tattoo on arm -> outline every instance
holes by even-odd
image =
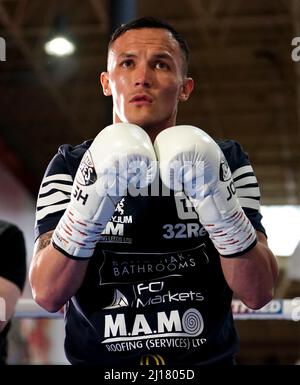
[[[37,239],[35,247],[35,254],[36,254],[43,249],[48,246],[51,242],[52,235],[53,231],[52,230],[48,232],[44,234],[43,234]]]

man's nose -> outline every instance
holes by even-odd
[[[152,78],[150,69],[145,66],[140,67],[142,68],[137,69],[135,81],[135,86],[140,86],[148,88],[151,87],[152,83]]]

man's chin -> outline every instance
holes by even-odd
[[[138,119],[134,118],[136,119],[128,120],[128,123],[135,124],[142,128],[146,130],[149,129],[153,128],[155,126],[155,122],[151,121],[153,120],[145,119]]]

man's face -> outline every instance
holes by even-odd
[[[108,55],[108,65],[107,72],[101,74],[101,81],[105,95],[112,95],[114,110],[114,123],[121,122],[127,122],[136,124],[144,128],[153,128],[162,129],[174,125],[176,120],[178,101],[186,101],[193,87],[192,79],[185,77],[183,73],[183,57],[178,42],[174,39],[169,31],[162,29],[142,28],[144,29],[129,30],[119,37],[113,44]]]

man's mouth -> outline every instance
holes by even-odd
[[[153,100],[150,96],[143,94],[133,96],[130,100],[130,103],[146,104],[150,104],[154,101]]]

